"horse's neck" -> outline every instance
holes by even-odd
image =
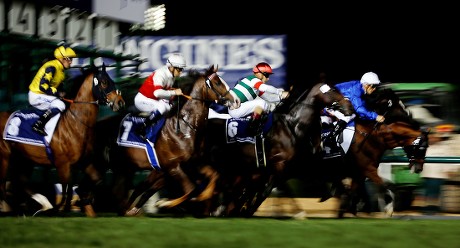
[[[296,136],[301,138],[306,136],[310,129],[314,124],[319,123],[320,117],[320,110],[316,108],[316,110],[313,105],[309,104],[303,104],[301,103],[289,111],[289,113],[285,114],[280,117],[285,119],[287,124]]]
[[[321,130],[320,127],[319,116],[310,105],[306,106],[307,105],[303,106],[309,111],[301,111],[293,109],[289,113],[285,114],[276,114],[274,124],[269,133],[269,137],[275,137],[280,136],[287,135],[294,147],[302,147],[306,144],[311,144],[314,138],[315,134],[319,140]]]
[[[189,100],[182,108],[180,112],[180,114],[184,120],[193,125],[194,126],[199,126],[205,122],[209,112],[209,108],[202,102],[199,100]]]
[[[421,136],[421,131],[413,129],[410,125],[406,123],[397,122],[390,124],[386,125],[382,125],[379,129],[387,145],[391,149],[400,146],[406,146],[411,144],[417,138]]]
[[[94,127],[96,123],[99,109],[97,102],[93,95],[92,90],[92,85],[93,73],[92,75],[87,76],[81,86],[75,98],[68,108],[65,113],[61,118],[60,123],[66,123],[67,131],[73,130],[78,133],[82,133],[89,127]]]
[[[188,100],[180,110],[180,115],[184,121],[196,129],[198,129],[204,126],[206,122],[209,111],[209,107],[205,104],[205,94],[202,89],[204,86],[195,85],[190,95],[193,99]]]

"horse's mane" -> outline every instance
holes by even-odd
[[[173,88],[180,88],[185,95],[190,95],[191,92],[195,83],[199,78],[203,76],[204,75],[197,70],[195,69],[190,69],[185,76],[182,76],[176,79],[173,85]],[[179,110],[180,110],[187,101],[182,98],[176,97],[174,100],[173,105],[174,105],[169,113],[171,115],[175,114]]]
[[[92,73],[97,73],[99,69],[95,66],[93,65],[88,67],[82,68],[80,70],[81,74],[75,76],[69,80],[68,81],[65,85],[61,83],[61,86],[65,87],[66,97],[67,98],[71,99],[75,98],[81,86],[88,75]]]
[[[174,88],[180,88],[184,94],[189,95],[191,92],[195,83],[202,74],[198,71],[195,69],[190,69],[187,74],[176,79],[173,85]]]
[[[310,88],[297,86],[293,86],[289,92],[289,93],[288,97],[284,99],[280,102],[274,111],[274,113],[276,113],[281,114],[290,112],[291,109],[295,106],[299,104],[308,94],[308,92],[312,89]]]

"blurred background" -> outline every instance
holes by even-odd
[[[269,83],[288,89],[292,85],[310,86],[317,82],[322,74],[331,83],[360,79],[365,72],[372,71],[378,74],[385,87],[394,88],[422,124],[433,129],[432,141],[439,142],[440,150],[456,157],[456,139],[451,138],[458,133],[460,110],[459,85],[460,52],[458,31],[460,20],[456,6],[443,3],[422,3],[398,4],[343,1],[338,3],[330,1],[296,3],[240,0],[224,1],[121,0],[0,0],[0,110],[15,110],[27,106],[28,85],[45,59],[52,58],[52,52],[62,40],[75,49],[80,58],[74,60],[74,68],[67,71],[71,75],[78,73],[80,68],[88,65],[106,63],[129,105],[146,75],[163,64],[171,52],[179,51],[186,54],[189,67],[200,69],[212,63],[220,65],[220,73],[231,85],[238,78],[251,73],[252,66],[261,60],[269,62],[276,71]],[[456,165],[449,169],[442,163],[431,169],[427,165],[424,177],[428,179],[446,179],[449,173],[460,171]],[[101,120],[112,112],[101,109]],[[434,194],[437,199],[440,190],[438,184]],[[435,152],[429,156],[448,155]]]

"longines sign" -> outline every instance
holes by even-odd
[[[126,55],[134,55],[138,54],[142,57],[148,60],[139,67],[140,72],[145,76],[149,74],[154,70],[164,65],[167,57],[174,52],[179,52],[184,54],[189,68],[203,69],[215,64],[219,66],[220,75],[232,86],[238,79],[252,73],[251,70],[254,65],[263,61],[268,62],[273,68],[275,74],[270,77],[269,83],[276,86],[282,87],[286,86],[286,58],[287,52],[285,35],[273,35],[269,36],[259,35],[247,35],[243,36],[136,36],[125,37],[120,39],[120,45],[114,51]]]

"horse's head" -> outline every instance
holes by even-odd
[[[428,146],[428,131],[422,131],[420,136],[419,136],[413,141],[411,145],[405,146],[403,148],[406,154],[409,159],[409,165],[408,165],[411,170],[416,173],[419,173],[423,171],[423,166],[425,162],[426,154]]]
[[[426,153],[428,146],[428,131],[421,130],[420,125],[417,121],[413,119],[411,113],[407,110],[405,106],[398,96],[393,90],[384,88],[378,90],[368,97],[366,100],[369,106],[379,114],[385,116],[385,124],[390,124],[393,132],[399,137],[417,137],[410,144],[402,146],[409,160],[409,166],[415,173],[419,173],[423,170],[423,166],[425,161]]]
[[[217,103],[224,105],[228,107],[232,107],[236,108],[239,107],[239,103],[238,99],[231,94],[229,90],[230,89],[227,83],[217,74],[218,66],[211,65],[205,72],[204,74],[206,86],[206,90],[205,94],[208,100],[217,101]]]
[[[125,102],[122,96],[120,91],[116,88],[115,83],[110,77],[106,71],[105,63],[101,68],[96,70],[94,74],[93,81],[93,95],[97,100],[99,105],[106,105],[110,107],[113,111],[117,111],[125,107]]]
[[[351,116],[354,112],[353,106],[350,101],[343,96],[336,88],[332,87],[325,83],[320,83],[315,85],[312,89],[310,93],[311,97],[313,100],[312,104],[315,104],[322,109],[325,107],[331,108],[339,111],[346,116]]]

